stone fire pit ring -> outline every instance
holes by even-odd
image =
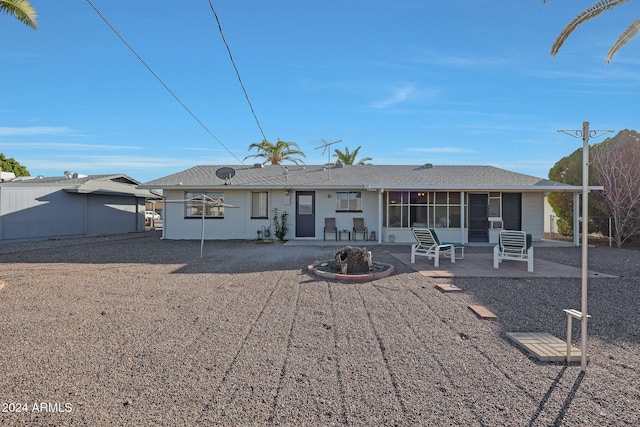
[[[343,282],[360,283],[380,279],[389,276],[394,273],[395,267],[391,264],[379,262],[375,262],[376,265],[385,267],[385,270],[381,271],[367,273],[353,274],[345,274],[326,271],[318,268],[324,263],[316,263],[308,266],[308,271],[320,277],[337,280]]]

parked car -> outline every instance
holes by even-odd
[[[156,220],[160,220],[161,218],[161,217],[157,212],[151,211],[145,211],[145,220],[149,220],[151,219]]]

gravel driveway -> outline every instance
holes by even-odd
[[[398,261],[390,252],[409,251],[409,246],[370,246],[375,260],[395,264],[395,275],[365,284],[344,284],[308,275],[306,265],[331,257],[338,247],[298,246],[238,241],[204,242],[204,258],[200,260],[200,241],[161,241],[157,232],[139,234],[0,245],[0,366],[1,426],[305,425],[562,426],[640,425],[640,260],[640,252],[606,247],[590,248],[590,269],[619,276],[614,279],[598,278],[589,282],[589,352],[592,359],[584,375],[579,365],[539,364],[507,341],[506,332],[548,332],[563,339],[567,331],[563,308],[580,308],[580,279],[427,278]],[[580,267],[581,248],[538,248],[535,257]],[[499,316],[497,321],[479,320],[466,306],[481,304]],[[433,287],[442,282],[455,283],[464,293],[442,294]],[[572,334],[580,339],[578,324]]]

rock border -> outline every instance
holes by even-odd
[[[395,267],[391,264],[380,262],[375,263],[386,267],[386,271],[364,274],[350,274],[332,273],[316,269],[319,264],[314,264],[308,265],[307,270],[312,273],[320,277],[337,280],[345,282],[360,283],[380,279],[389,276],[395,272]]]

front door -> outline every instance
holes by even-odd
[[[296,237],[315,237],[315,192],[311,191],[301,191],[296,193]]]
[[[469,218],[468,241],[471,242],[489,242],[489,235],[488,231],[489,227],[488,216],[488,194],[469,194]]]
[[[521,230],[522,223],[521,216],[522,209],[521,208],[522,193],[502,193],[502,213],[504,229],[511,230]]]

